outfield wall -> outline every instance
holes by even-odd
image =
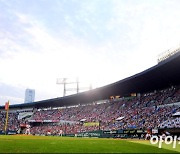
[[[65,134],[65,136],[78,137],[89,137],[106,138],[143,138],[146,136],[144,135],[148,133],[148,132],[155,135],[162,135],[163,132],[168,132],[172,135],[178,135],[179,137],[180,133],[180,129],[178,128],[174,128],[170,129],[151,129],[147,130],[139,129],[124,129],[126,130],[121,129],[117,130],[107,131],[100,130],[87,132],[83,132],[76,134]]]
[[[6,133],[6,135],[14,135],[18,133],[16,131],[12,131],[8,130]],[[0,135],[5,135],[5,132],[4,131],[0,131]]]
[[[148,132],[155,135],[162,135],[163,132],[168,132],[172,135],[176,135],[179,136],[180,134],[180,128],[168,128],[164,129],[151,129],[147,130],[139,129],[127,129],[111,130],[107,131],[99,130],[87,132],[82,132],[75,134],[65,134],[62,136],[77,137],[87,137],[104,138],[144,138],[145,134]],[[18,134],[16,133],[18,132],[9,130],[5,133],[8,135],[13,135]],[[0,135],[4,135],[5,134],[4,131],[0,131]]]

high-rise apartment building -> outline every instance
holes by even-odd
[[[24,103],[27,103],[34,102],[35,98],[35,90],[33,89],[26,89],[25,94],[25,98]]]

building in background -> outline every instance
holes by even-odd
[[[35,90],[33,89],[26,89],[25,94],[25,99],[24,103],[27,103],[34,102],[35,98]]]

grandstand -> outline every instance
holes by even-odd
[[[31,134],[38,135],[60,135],[61,130],[65,136],[84,136],[107,137],[142,137],[149,131],[159,133],[166,130],[172,134],[180,134],[179,114],[180,110],[180,52],[178,52],[154,66],[142,72],[109,85],[88,91],[73,95],[57,98],[40,101],[31,103],[11,105],[10,108],[7,132],[11,134],[14,133],[24,133],[26,129],[26,125],[30,123],[31,129]],[[2,119],[2,123],[0,123],[0,133],[4,133],[5,113],[4,106],[0,106],[0,118]]]

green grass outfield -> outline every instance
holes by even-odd
[[[176,148],[174,149],[173,150],[172,145],[167,145],[163,144],[161,149],[156,145],[151,145],[149,141],[140,140],[134,140],[108,139],[88,138],[84,138],[62,137],[58,137],[36,136],[20,136],[16,135],[8,136],[2,135],[4,136],[0,136],[0,153],[177,153],[175,152],[180,153],[180,144],[177,144]]]

